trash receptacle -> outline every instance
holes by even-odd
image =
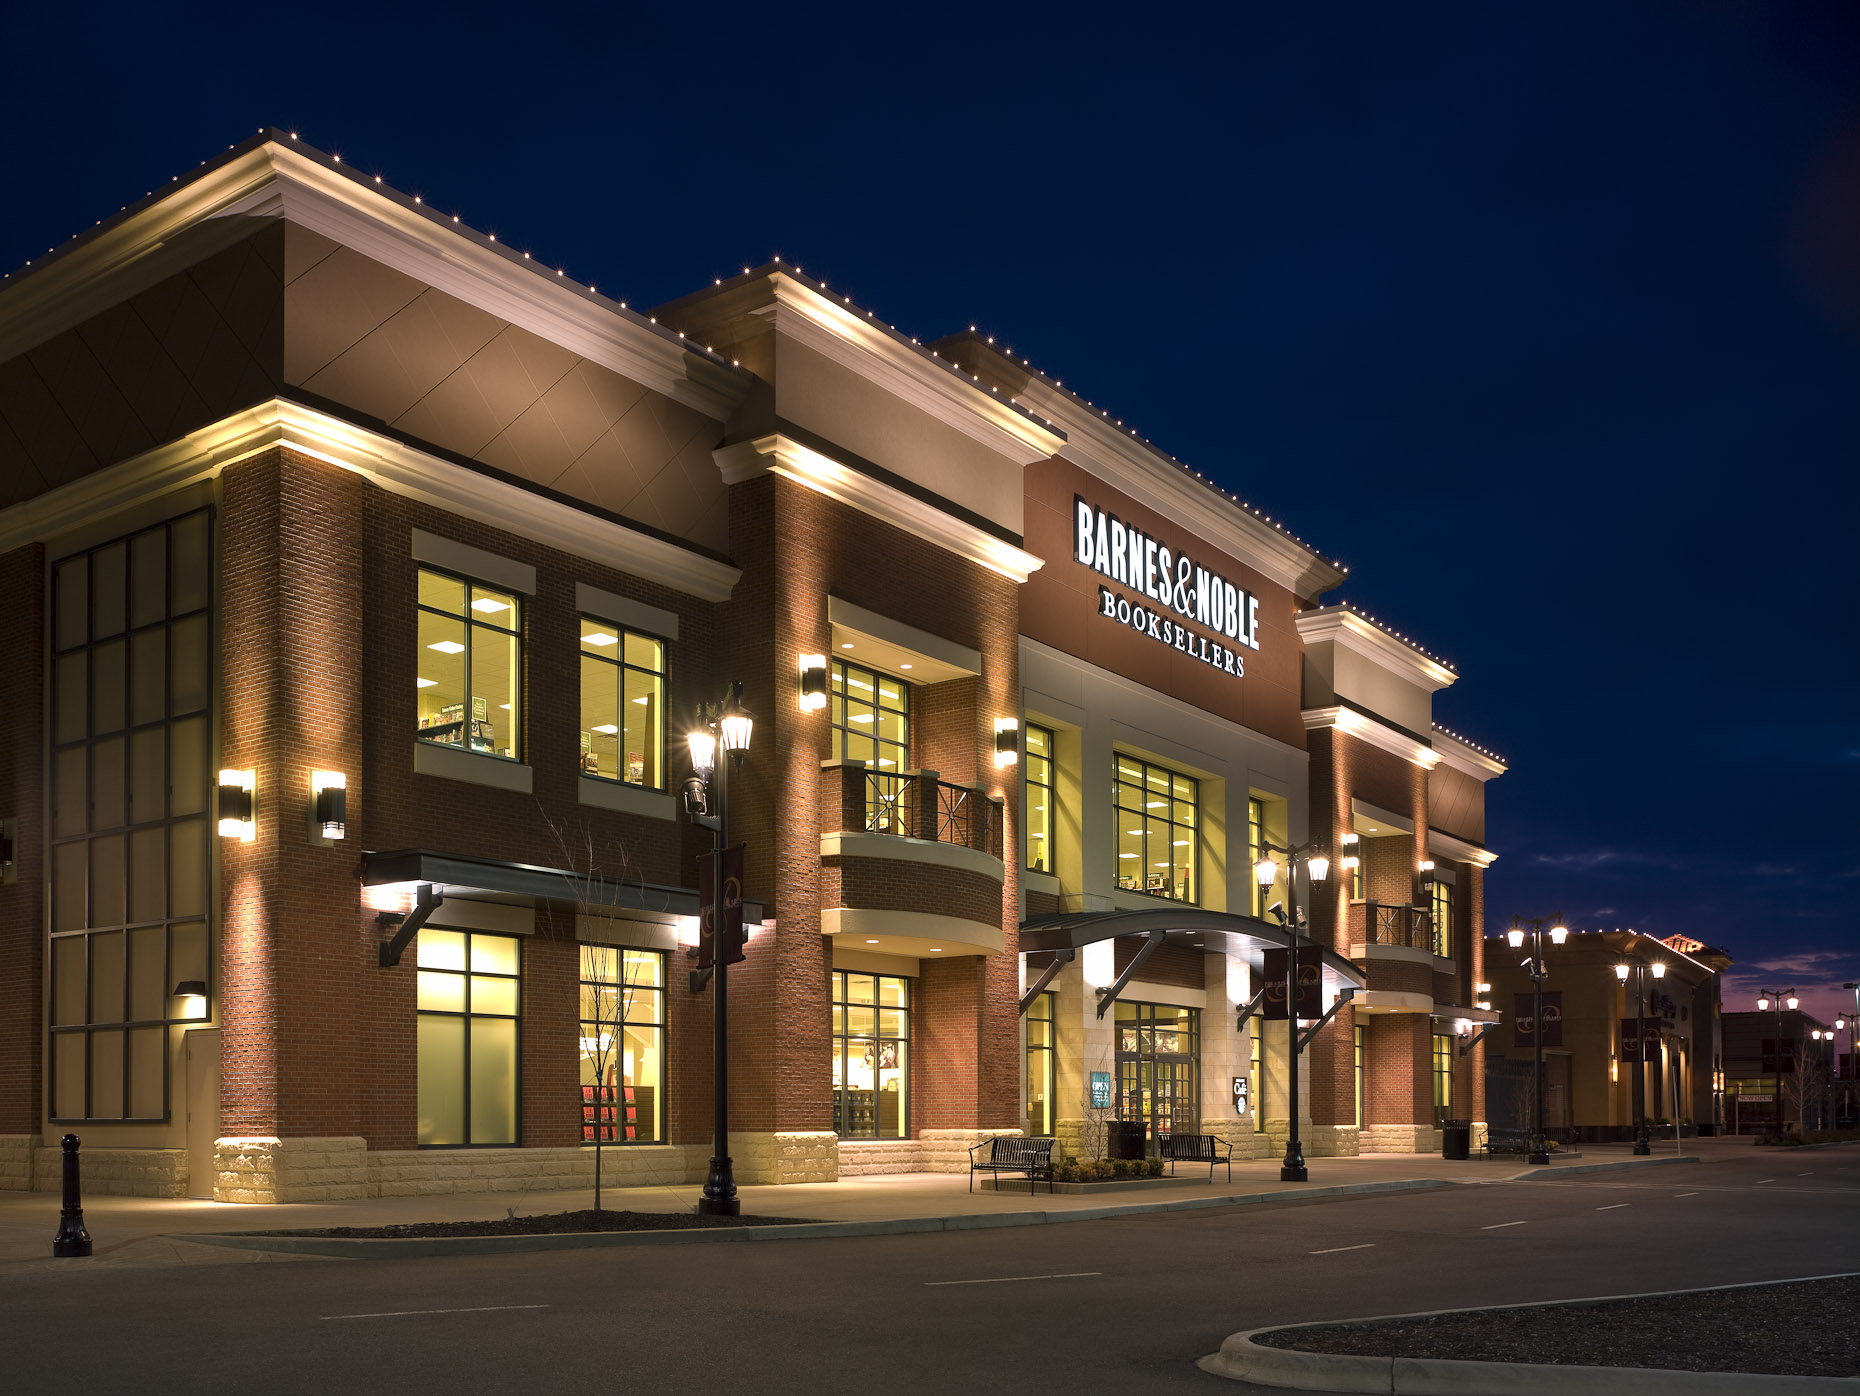
[[[1466,1121],[1447,1121],[1443,1127],[1443,1158],[1449,1160],[1468,1160],[1470,1156],[1471,1124]]]
[[[1107,1123],[1107,1156],[1112,1159],[1139,1160],[1145,1158],[1146,1146],[1146,1131],[1144,1121],[1113,1121]]]

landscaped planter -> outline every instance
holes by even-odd
[[[1056,1194],[1091,1194],[1144,1189],[1162,1184],[1196,1181],[1190,1177],[1155,1177],[1111,1179],[1088,1182],[1056,1182],[1051,1186]],[[1000,1178],[980,1180],[977,1188],[1007,1193],[1025,1192],[1028,1187],[1026,1179]],[[1047,1186],[1043,1181],[1036,1184],[1036,1193],[1043,1195],[1047,1192]]]

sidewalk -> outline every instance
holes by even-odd
[[[1533,1168],[1516,1160],[1457,1162],[1433,1156],[1393,1155],[1308,1159],[1309,1183],[1281,1183],[1278,1160],[1235,1162],[1231,1184],[1221,1169],[1212,1185],[1196,1170],[1138,1188],[1079,1195],[977,1190],[970,1194],[967,1174],[914,1174],[853,1178],[830,1184],[741,1187],[744,1213],[842,1223],[962,1223],[963,1217],[1032,1223],[1124,1213],[1469,1184],[1501,1183],[1519,1177],[1545,1178],[1597,1167],[1644,1167],[1675,1162],[1671,1150],[1638,1160],[1624,1146],[1589,1146],[1580,1158]],[[592,1189],[479,1193],[258,1206],[114,1197],[86,1198],[83,1210],[95,1253],[86,1260],[51,1260],[50,1246],[59,1224],[60,1200],[57,1193],[0,1192],[0,1276],[28,1271],[299,1260],[308,1257],[190,1242],[190,1235],[346,1226],[364,1227],[574,1210],[593,1206]],[[696,1184],[604,1189],[602,1203],[606,1209],[656,1212],[693,1211],[702,1186]],[[1686,1140],[1687,1157],[1731,1147],[1749,1149],[1749,1140]],[[698,1240],[702,1233],[653,1233]]]

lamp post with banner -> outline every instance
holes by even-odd
[[[693,991],[701,987],[701,976],[709,970],[714,982],[713,1026],[714,1048],[713,1099],[715,1142],[697,1212],[708,1215],[741,1215],[728,1146],[728,966],[743,960],[743,845],[731,847],[728,841],[729,778],[748,752],[754,719],[741,703],[742,682],[734,682],[724,703],[701,711],[699,723],[686,735],[694,773],[684,783],[684,805],[693,821],[714,831],[714,850],[700,861],[700,919],[699,972],[693,976]],[[719,746],[729,759],[717,760]]]
[[[1634,978],[1636,1002],[1633,1103],[1634,1119],[1634,1141],[1632,1151],[1635,1155],[1650,1155],[1650,1141],[1645,1127],[1646,1111],[1644,1098],[1646,1067],[1648,1057],[1645,1028],[1645,976],[1649,971],[1655,980],[1663,978],[1667,968],[1664,961],[1656,961],[1649,965],[1637,956],[1632,963],[1617,963],[1614,968],[1618,979],[1625,985],[1631,971]]]
[[[1303,862],[1311,885],[1321,885],[1327,880],[1330,858],[1320,845],[1311,841],[1291,848],[1262,840],[1255,866],[1256,881],[1264,894],[1277,880],[1278,866],[1273,854],[1284,854],[1287,863],[1289,913],[1277,903],[1270,910],[1289,931],[1289,945],[1286,952],[1285,1007],[1288,1029],[1288,1140],[1281,1167],[1281,1182],[1309,1181],[1299,1131],[1298,1085],[1300,994],[1300,928],[1306,920],[1305,908],[1297,903],[1295,880],[1296,867]]]
[[[1514,917],[1512,926],[1506,932],[1507,942],[1513,950],[1523,948],[1528,937],[1531,946],[1530,957],[1522,963],[1533,982],[1534,1012],[1532,1030],[1534,1062],[1534,1129],[1529,1144],[1528,1163],[1547,1165],[1549,1160],[1545,1123],[1545,1087],[1543,1053],[1545,1035],[1543,985],[1547,975],[1543,961],[1542,944],[1546,931],[1553,945],[1562,946],[1569,933],[1560,914],[1551,917],[1529,918]]]
[[[1774,1107],[1775,1133],[1778,1140],[1785,1135],[1784,1106],[1782,1079],[1785,1050],[1782,1028],[1782,1016],[1785,1005],[1792,1012],[1800,1005],[1795,989],[1783,990],[1761,990],[1756,1002],[1759,1011],[1767,1011],[1774,1007],[1776,1023],[1776,1036],[1774,1042],[1774,1078],[1775,1082]]]

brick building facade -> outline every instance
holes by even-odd
[[[1262,1154],[1286,1134],[1285,1027],[1241,1012],[1261,993],[1263,956],[1289,939],[1271,904],[1306,910],[1327,1006],[1350,997],[1310,1043],[1297,1110],[1313,1153],[1435,1148],[1440,1115],[1482,1116],[1482,1050],[1443,1059],[1450,1026],[1480,1020],[1484,784],[1503,764],[1431,723],[1430,700],[1454,671],[1357,611],[1320,602],[1344,572],[983,339],[921,345],[778,263],[640,315],[287,138],[266,133],[40,262],[0,293],[0,568],[15,594],[0,783],[11,854],[0,889],[0,1187],[52,1186],[58,1134],[83,1134],[93,1189],[254,1201],[586,1183],[597,1139],[610,1182],[701,1178],[710,1149],[711,992],[686,987],[705,832],[680,812],[684,728],[736,680],[757,720],[751,752],[732,776],[731,833],[747,845],[748,957],[730,973],[731,1151],[743,1182],[951,1168],[987,1133],[1037,1127],[1085,1150],[1107,1112],[1155,1137],[1192,1127]],[[1325,885],[1256,890],[1260,842],[1323,844],[1337,869]],[[1112,566],[1078,540],[1085,509],[1134,542]],[[316,789],[340,785],[343,826],[323,826]]]

